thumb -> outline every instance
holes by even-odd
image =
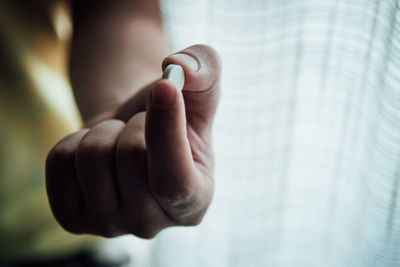
[[[215,51],[207,46],[196,45],[168,57],[163,61],[163,68],[170,64],[180,65],[183,69],[185,74],[185,82],[182,94],[169,80],[161,80],[155,83],[150,92],[147,104],[146,127],[145,131],[148,154],[148,182],[153,193],[166,213],[179,224],[190,225],[197,224],[203,216],[211,200],[213,191],[211,146],[209,148],[209,135],[204,133],[210,133],[212,119],[215,112],[219,96],[219,78],[220,66],[219,59]],[[188,126],[199,134],[194,144],[189,143],[189,139]],[[193,153],[199,154],[194,159]],[[201,147],[201,152],[197,151]]]
[[[187,122],[196,132],[201,134],[205,130],[210,130],[213,117],[216,110],[220,94],[220,83],[221,61],[219,55],[212,47],[205,45],[194,45],[165,58],[162,64],[163,70],[170,64],[180,65],[183,69],[185,76],[185,81],[182,93],[184,98],[186,112]]]
[[[150,189],[164,210],[177,224],[190,225],[196,224],[202,216],[211,198],[210,186],[206,179],[202,177],[195,165],[187,136],[187,132],[185,114],[185,109],[182,95],[170,81],[166,80],[160,80],[154,86],[149,94],[149,99],[147,104],[146,125],[145,132],[148,161],[148,182]]]

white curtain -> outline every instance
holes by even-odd
[[[147,265],[158,267],[183,267],[336,266],[345,267],[400,266],[400,3],[394,0],[164,0],[162,4],[165,27],[173,52],[195,43],[205,43],[214,46],[223,57],[222,96],[214,127],[214,144],[216,156],[216,190],[213,203],[203,223],[196,228],[173,228],[163,231],[155,241],[149,244]],[[135,259],[143,258],[143,251],[139,250]]]

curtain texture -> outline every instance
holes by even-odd
[[[165,28],[173,52],[195,43],[205,43],[214,46],[223,58],[222,95],[213,131],[216,160],[216,189],[213,203],[202,224],[194,228],[173,228],[163,231],[151,246],[149,266],[197,267],[322,266],[360,267],[375,266],[400,266],[400,3],[394,0],[212,0],[163,0],[162,5]]]

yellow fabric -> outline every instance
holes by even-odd
[[[71,30],[71,26],[65,3],[58,1],[21,1],[11,0],[0,2],[0,258],[54,257],[71,252],[87,245],[93,241],[92,237],[71,235],[64,231],[55,221],[50,211],[45,190],[44,167],[46,155],[53,145],[65,135],[79,128],[80,120],[65,73],[67,40]]]

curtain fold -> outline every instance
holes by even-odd
[[[222,95],[214,127],[214,144],[216,156],[216,190],[213,203],[203,223],[196,228],[173,228],[163,231],[154,243],[151,256],[153,266],[216,266],[221,267],[250,266],[400,266],[400,9],[396,0],[302,0],[212,0],[208,1],[186,0],[164,0],[162,6],[165,27],[173,52],[195,43],[205,43],[214,46],[223,58]]]

